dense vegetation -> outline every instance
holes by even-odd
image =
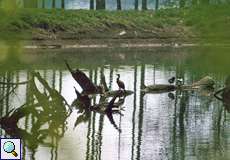
[[[152,11],[108,11],[102,10],[98,11],[86,10],[68,10],[56,9],[52,10],[46,9],[28,9],[6,10],[0,10],[1,17],[0,20],[0,32],[1,38],[17,37],[25,39],[64,39],[87,38],[166,38],[171,37],[184,39],[185,38],[198,37],[206,40],[217,41],[227,41],[230,36],[230,6],[226,5],[210,5],[208,6],[198,6],[190,8],[185,8],[163,9],[156,12]],[[125,34],[120,37],[119,33],[125,30]]]

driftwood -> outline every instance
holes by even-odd
[[[67,62],[66,60],[65,62],[68,69],[71,73],[72,77],[76,80],[83,90],[83,91],[88,92],[95,93],[100,92],[99,87],[94,84],[85,74],[85,73],[81,71],[78,69],[75,70],[71,69],[71,68]]]
[[[101,74],[101,85],[98,86],[93,83],[83,72],[78,69],[75,70],[75,71],[72,69],[71,68],[67,62],[65,60],[66,65],[68,69],[71,73],[73,78],[76,80],[83,90],[81,94],[81,96],[87,95],[102,94],[106,97],[112,97],[116,95],[123,96],[127,96],[132,94],[134,92],[130,90],[124,90],[126,91],[119,90],[109,91],[109,90],[105,81],[105,77],[102,71]]]
[[[191,85],[174,85],[160,84],[145,86],[144,85],[144,89],[141,91],[148,93],[150,92],[155,93],[161,93],[168,92],[180,89],[181,90],[190,90],[199,89],[208,88],[212,88],[215,83],[213,79],[211,77],[207,76],[205,77],[200,80],[196,82]]]

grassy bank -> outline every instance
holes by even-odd
[[[181,9],[173,9],[159,10],[158,12],[148,11],[99,11],[77,10],[70,10],[66,11],[58,9],[53,10],[43,9],[20,9],[8,11],[4,10],[0,10],[1,17],[0,20],[0,33],[1,39],[12,39],[12,38],[41,40],[54,39],[104,39],[108,38],[115,39],[117,38],[122,39],[131,39],[136,38],[149,39],[153,38],[158,39],[174,39],[187,40],[196,38],[200,38],[211,41],[229,40],[230,36],[230,6],[222,6],[201,6],[193,8]]]

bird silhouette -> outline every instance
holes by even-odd
[[[120,91],[121,88],[122,89],[125,91],[125,86],[124,82],[120,80],[120,74],[117,74],[118,78],[117,76],[117,81],[116,81]]]
[[[172,78],[168,79],[168,81],[171,85],[172,84],[175,82],[176,78],[173,76]]]

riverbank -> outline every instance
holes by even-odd
[[[106,41],[106,39],[118,40],[122,40],[126,41],[131,39],[142,39],[142,42],[152,40],[150,41],[155,43],[188,42],[197,42],[198,39],[204,39],[210,41],[228,41],[230,36],[230,31],[226,28],[230,28],[230,6],[217,5],[219,6],[211,6],[182,9],[170,9],[160,10],[156,12],[152,11],[105,11],[101,10],[97,11],[87,10],[65,10],[57,9],[53,10],[43,9],[21,9],[9,11],[5,11],[1,10],[0,27],[0,33],[1,39],[14,39],[40,41],[49,41],[51,44],[59,41],[68,40],[73,40],[80,41],[84,39],[87,43],[98,41]]]

